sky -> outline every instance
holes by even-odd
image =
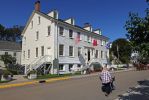
[[[60,19],[66,19],[71,17],[75,18],[75,21],[76,25],[83,27],[84,23],[89,23],[92,25],[93,29],[98,29],[99,27],[102,31],[102,34],[110,38],[110,41],[113,41],[119,38],[126,38],[125,34],[127,33],[127,32],[124,27],[125,24],[128,19],[128,13],[131,12],[135,12],[139,14],[142,18],[145,14],[145,10],[148,6],[145,0],[40,0],[41,2],[41,11],[45,13],[47,13],[54,9],[58,10]],[[34,9],[34,3],[38,0],[0,0],[0,24],[1,24],[6,27],[11,27],[14,25],[20,25],[25,26],[31,14]]]

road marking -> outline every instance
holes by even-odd
[[[31,85],[39,83],[39,81],[32,81],[30,82],[26,82],[13,84],[0,85],[0,89],[9,88],[22,86],[29,85]],[[54,82],[54,81],[67,80],[71,78],[69,77],[60,77],[62,78],[56,78],[48,79],[44,80],[46,81],[46,83]]]

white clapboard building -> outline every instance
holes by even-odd
[[[91,24],[87,23],[82,27],[75,25],[75,19],[71,18],[64,20],[59,19],[58,11],[54,10],[46,14],[40,11],[40,1],[35,2],[35,9],[32,13],[24,29],[22,34],[23,38],[22,43],[22,53],[21,64],[25,66],[26,68],[25,74],[29,72],[28,71],[33,69],[38,70],[42,70],[45,74],[48,70],[51,74],[60,73],[69,73],[72,71],[78,71],[82,69],[84,69],[88,67],[92,69],[93,71],[93,67],[94,63],[98,63],[102,65],[106,64],[109,56],[109,49],[106,48],[106,44],[108,43],[109,38],[101,34],[101,30],[97,29],[93,30]]]

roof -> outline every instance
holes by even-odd
[[[20,51],[21,49],[21,44],[15,42],[7,41],[0,41],[0,50],[13,50]]]
[[[22,36],[24,34],[32,18],[35,13],[39,14],[39,15],[44,17],[50,20],[57,21],[55,22],[63,23],[63,24],[71,26],[71,27],[79,29],[88,33],[90,33],[98,37],[102,37],[101,38],[109,40],[109,38],[105,36],[97,34],[93,33],[95,32],[91,32],[87,30],[86,30],[83,28],[77,25],[73,25],[65,22],[64,20],[60,19],[56,19],[42,12],[41,12],[34,10],[31,15],[28,21],[27,22],[27,23],[22,33]]]

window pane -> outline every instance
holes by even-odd
[[[28,58],[30,58],[30,50],[28,50]]]
[[[63,56],[64,46],[65,45],[59,45],[59,55]]]
[[[42,46],[41,49],[41,56],[44,56],[44,46]]]
[[[82,55],[81,54],[81,48],[79,46],[78,51],[78,56]]]
[[[69,70],[70,72],[73,66],[73,64],[69,64]]]
[[[63,37],[64,28],[63,27],[59,27],[59,35],[62,35]]]
[[[73,56],[73,46],[69,46],[69,56]]]
[[[39,31],[37,31],[36,34],[36,40],[40,39],[39,38]]]
[[[64,65],[63,64],[59,64],[59,70],[63,70]]]
[[[38,48],[36,48],[36,57],[38,57]]]
[[[69,30],[69,38],[73,38],[73,30]]]
[[[48,35],[50,35],[51,31],[51,26],[48,26]]]

